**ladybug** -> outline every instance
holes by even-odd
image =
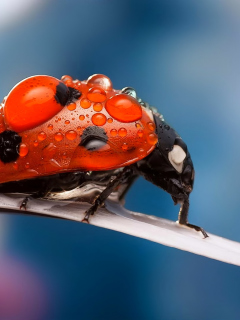
[[[69,76],[63,76],[61,80],[45,75],[39,75],[27,78],[16,85],[4,99],[0,107],[0,193],[26,193],[35,198],[44,198],[59,195],[64,199],[68,198],[66,191],[77,190],[80,200],[89,195],[89,190],[95,190],[87,199],[92,205],[86,212],[83,221],[88,222],[90,217],[104,202],[113,192],[121,202],[128,189],[136,178],[141,175],[147,180],[168,192],[171,196],[175,204],[179,203],[181,207],[179,214],[179,223],[202,232],[203,236],[207,238],[207,234],[202,228],[188,223],[189,197],[193,187],[194,177],[194,170],[192,161],[186,145],[176,131],[167,124],[157,110],[139,98],[133,88],[128,87],[115,91],[109,78],[100,74],[96,74],[83,81],[74,80]],[[21,208],[25,208],[30,197],[26,197],[21,204]]]

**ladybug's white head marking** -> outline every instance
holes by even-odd
[[[182,172],[183,168],[183,162],[186,157],[186,154],[184,150],[178,145],[174,145],[172,150],[168,153],[168,158],[170,162],[176,170],[180,173]]]

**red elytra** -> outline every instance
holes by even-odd
[[[103,75],[95,75],[84,81],[74,80],[68,76],[63,76],[62,81],[49,76],[35,76],[24,80],[15,86],[10,92],[3,106],[1,121],[6,130],[12,130],[22,137],[22,144],[20,150],[20,155],[16,161],[8,163],[0,163],[0,183],[38,177],[64,172],[77,171],[87,171],[108,170],[122,167],[138,161],[148,155],[154,149],[157,138],[149,125],[153,121],[152,114],[138,103],[136,99],[112,88],[110,79]],[[99,128],[97,132],[103,132],[106,141],[105,145],[96,150],[88,150],[85,146],[81,145],[82,137],[87,132],[89,127]],[[72,91],[76,90],[82,93],[79,97],[70,99],[65,106],[59,103],[56,98],[57,86],[61,83],[61,89]],[[90,135],[87,139],[98,140],[97,135]]]

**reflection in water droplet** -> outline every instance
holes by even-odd
[[[120,128],[118,131],[118,135],[122,137],[125,137],[127,134],[127,130],[124,128]]]
[[[116,129],[112,129],[110,132],[111,136],[115,137],[116,135],[117,137],[117,130]]]
[[[97,113],[93,115],[91,119],[93,124],[97,126],[101,126],[105,124],[107,119],[106,120],[106,116],[105,115],[100,113]]]
[[[49,124],[48,127],[49,130],[53,130],[53,125],[51,124]]]
[[[75,131],[71,130],[69,131],[67,131],[65,135],[68,140],[72,140],[76,139],[77,135],[77,133]]]
[[[80,115],[79,118],[82,122],[85,118],[85,116],[84,115]]]
[[[55,140],[59,142],[60,140],[61,142],[63,138],[63,134],[59,132],[57,132],[54,136]]]
[[[26,144],[22,143],[21,142],[19,149],[19,154],[22,158],[23,157],[27,155],[29,150]]]
[[[38,136],[38,140],[41,141],[45,140],[47,136],[45,132],[43,132],[43,131],[39,133]]]
[[[108,118],[107,121],[108,123],[112,123],[113,121],[113,119],[112,118]]]
[[[39,143],[38,142],[36,139],[33,143],[34,147],[37,147]]]
[[[70,122],[71,121],[67,120],[66,119],[65,124],[70,124]]]

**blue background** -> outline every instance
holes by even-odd
[[[180,134],[188,145],[196,170],[195,188],[191,196],[190,222],[204,227],[207,231],[240,242],[240,225],[239,202],[240,178],[239,162],[240,158],[240,5],[238,1],[150,0],[83,0],[35,1],[33,9],[22,16],[9,16],[6,23],[0,25],[0,96],[4,97],[18,81],[35,74],[47,74],[60,78],[64,73],[83,80],[95,73],[105,74],[111,78],[115,88],[134,87],[140,97],[158,108],[165,118]],[[181,320],[240,319],[240,268],[112,231],[70,221],[11,214],[0,214],[0,320],[27,320],[38,319],[55,320],[96,319]],[[170,195],[140,178],[126,196],[126,207],[132,210],[176,220],[179,208],[174,207]]]

